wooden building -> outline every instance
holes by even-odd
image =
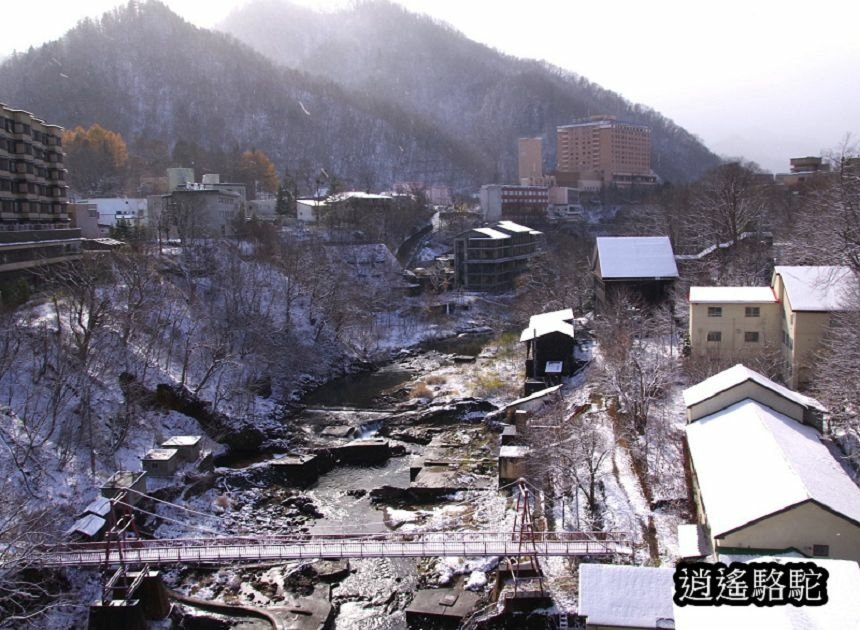
[[[534,379],[545,378],[558,378],[572,374],[574,366],[573,356],[574,338],[573,313],[571,308],[531,316],[528,326],[521,332],[520,341],[526,343],[526,377]]]
[[[679,275],[671,243],[667,236],[655,237],[597,237],[591,264],[598,306],[604,305],[620,293],[625,292],[647,304],[657,304],[664,300]]]

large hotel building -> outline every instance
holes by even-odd
[[[621,187],[637,184],[653,184],[657,180],[650,166],[650,128],[645,125],[619,121],[612,117],[602,116],[581,120],[557,128],[557,173],[561,181],[567,175],[577,179],[601,179],[604,186],[614,185]]]
[[[66,170],[63,165],[62,128],[39,120],[26,111],[11,109],[0,103],[0,280],[5,280],[25,273],[32,268],[45,264],[80,258],[81,239],[80,230],[70,228],[67,204]]]

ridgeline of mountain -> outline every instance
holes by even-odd
[[[447,25],[410,12],[386,0],[372,0],[335,13],[321,13],[280,0],[257,0],[234,12],[219,27],[278,62],[333,81],[347,88],[379,98],[416,112],[453,136],[465,139],[481,153],[497,181],[516,182],[516,138],[526,136],[544,136],[545,162],[550,168],[555,162],[555,128],[584,116],[607,113],[652,127],[652,167],[664,180],[681,181],[697,178],[719,161],[697,138],[654,111],[633,103],[574,74],[543,62],[516,59],[473,41]]]
[[[298,169],[302,163],[317,169],[321,167],[362,187],[384,186],[394,181],[424,179],[468,187],[489,177],[480,155],[466,143],[451,136],[417,114],[367,94],[360,94],[298,70],[283,68],[228,35],[192,26],[159,2],[130,3],[95,20],[84,20],[60,39],[9,58],[0,67],[0,102],[33,112],[39,118],[69,128],[96,122],[123,135],[132,151],[161,141],[171,147],[179,140],[212,150],[263,149],[279,168]]]
[[[259,51],[224,33],[194,27],[155,0],[128,4],[95,20],[84,20],[60,39],[8,58],[0,66],[0,101],[67,128],[96,123],[123,134],[132,153],[144,156],[156,146],[196,145],[212,151],[233,152],[254,147],[266,151],[280,170],[311,172],[322,167],[359,188],[381,188],[398,181],[438,182],[472,190],[483,183],[516,181],[516,138],[527,135],[545,135],[547,164],[554,164],[555,127],[587,114],[608,113],[652,126],[653,167],[665,180],[678,181],[696,178],[717,159],[689,133],[662,117],[571,74],[540,62],[519,60],[473,42],[451,28],[383,1],[363,4],[336,14],[322,14],[280,2],[260,2],[231,15],[225,27],[255,45]],[[198,171],[213,170],[213,165],[197,164]]]

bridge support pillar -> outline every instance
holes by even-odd
[[[153,620],[158,620],[165,619],[170,613],[170,603],[167,591],[163,583],[160,572],[152,570],[148,570],[140,586],[134,596],[141,600],[146,619]],[[129,576],[130,581],[134,581],[139,573],[130,571]]]
[[[91,604],[89,616],[89,630],[114,630],[118,628],[125,630],[147,630],[143,606],[140,600],[133,599],[131,600],[113,600],[104,602],[98,601]]]

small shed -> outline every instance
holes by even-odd
[[[83,516],[90,514],[106,518],[111,511],[111,501],[103,496],[99,496],[86,506],[80,515]]]
[[[141,463],[144,470],[153,476],[162,477],[169,477],[174,475],[179,465],[180,458],[176,449],[168,448],[159,448],[157,449],[152,449],[141,459]]]
[[[525,476],[527,459],[530,450],[528,446],[516,445],[505,445],[500,447],[498,468],[500,482],[507,482],[515,480]]]
[[[507,425],[503,427],[501,435],[501,445],[504,446],[509,445],[513,445],[518,439],[518,433],[516,425]]]
[[[65,532],[65,537],[88,542],[94,542],[101,539],[107,522],[105,518],[94,514],[86,514],[76,520],[74,524]]]
[[[469,591],[457,591],[450,589],[427,589],[417,591],[412,601],[406,610],[407,623],[411,627],[458,628],[465,617],[472,612],[479,600],[479,594]]]
[[[520,341],[526,343],[526,377],[539,378],[547,376],[567,376],[573,372],[574,327],[572,309],[559,310],[531,316],[528,327],[521,331]]]
[[[112,499],[127,490],[133,490],[128,495],[126,501],[129,505],[135,505],[139,500],[141,494],[145,494],[146,490],[146,471],[128,471],[122,470],[114,473],[104,485],[100,489],[102,496],[108,499]]]
[[[202,436],[198,435],[183,435],[171,437],[161,444],[161,448],[166,449],[176,449],[181,460],[192,462],[197,460],[200,456],[202,452]]]

